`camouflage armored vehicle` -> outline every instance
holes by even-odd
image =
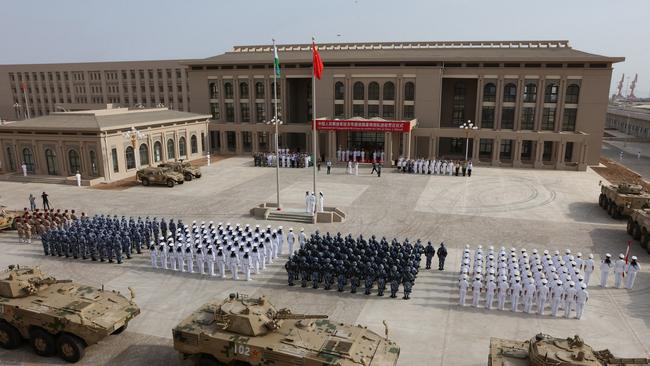
[[[640,241],[641,246],[647,250],[650,254],[650,209],[635,209],[631,214],[628,220],[627,227],[627,232],[635,239]]]
[[[107,291],[73,283],[69,280],[58,280],[42,272],[37,268],[10,266],[8,270],[0,272],[0,346],[7,349],[13,349],[19,347],[24,339],[28,339],[35,352],[42,356],[52,356],[57,354],[66,361],[75,363],[82,358],[86,347],[95,344],[109,335],[121,333],[127,326],[129,321],[141,312],[133,300],[133,292],[130,300],[113,291]]]
[[[8,229],[12,229],[12,230],[16,228],[15,222],[15,218],[19,216],[21,214],[14,211],[9,211],[5,209],[5,206],[0,206],[0,230]]]
[[[519,341],[491,338],[490,343],[490,354],[488,360],[488,366],[602,366],[615,365],[619,366],[634,365],[649,365],[650,359],[644,358],[615,358],[609,350],[595,351],[578,336],[561,339],[540,333],[528,341]]]
[[[632,210],[640,208],[647,207],[650,205],[650,194],[644,191],[640,185],[635,185],[624,183],[617,185],[601,185],[601,193],[599,197],[599,205],[608,212],[609,215],[616,219],[629,216]]]
[[[182,359],[192,358],[198,366],[209,366],[230,364],[245,365],[339,365],[392,366],[396,364],[401,350],[397,344],[361,326],[355,326],[332,322],[323,315],[292,314],[287,308],[278,310],[263,296],[255,299],[240,295],[233,294],[221,303],[208,303],[204,305],[176,326],[173,330],[174,348],[179,352]]]
[[[138,170],[135,178],[141,182],[143,186],[148,186],[152,184],[162,185],[166,185],[171,188],[176,184],[181,184],[184,182],[184,178],[182,174],[174,171],[170,168],[156,167],[150,167]]]
[[[164,163],[157,165],[160,167],[164,167],[169,168],[179,173],[183,174],[185,180],[190,181],[194,178],[201,178],[201,171],[199,167],[195,166],[188,162],[179,161],[181,162],[170,162]]]

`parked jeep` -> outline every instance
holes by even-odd
[[[180,184],[184,183],[183,175],[169,168],[159,167],[151,167],[138,170],[135,178],[141,182],[143,186],[148,186],[151,184],[166,185],[171,188],[176,184]]]
[[[201,178],[201,171],[199,167],[195,166],[188,162],[179,161],[181,162],[172,162],[162,163],[157,166],[162,167],[170,168],[176,172],[183,174],[185,180],[190,181],[194,178]]]

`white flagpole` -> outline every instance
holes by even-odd
[[[25,110],[27,117],[27,119],[30,119],[30,114],[28,101],[26,93],[27,89],[27,83],[23,82],[21,86],[23,90],[23,94],[25,101]]]
[[[315,197],[317,191],[316,184],[317,162],[317,141],[316,118],[316,80],[313,67],[312,65],[312,107],[313,129],[312,133],[313,137],[312,139],[313,149],[313,192]],[[315,41],[312,37],[312,47],[315,47]]]
[[[279,167],[280,160],[279,153],[279,126],[278,112],[277,89],[277,71],[275,67],[275,62],[276,50],[275,41],[273,38],[274,62],[273,74],[274,76],[274,115],[275,133],[276,167],[276,183],[277,205],[276,209],[280,211],[280,185],[279,176],[280,172]]]

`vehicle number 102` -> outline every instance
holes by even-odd
[[[246,356],[250,356],[250,347],[244,344],[239,344],[235,343],[233,347],[233,353],[239,355]]]

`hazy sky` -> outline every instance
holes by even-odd
[[[101,1],[89,0],[2,0],[2,30],[0,34],[0,64],[27,63],[202,58],[222,53],[237,44],[267,44],[274,37],[281,43],[309,42],[312,34],[321,42],[457,40],[568,39],[573,47],[584,51],[611,56],[625,56],[626,62],[615,65],[612,88],[624,73],[629,76],[639,73],[636,96],[650,97],[650,50],[649,0],[488,0],[411,1],[407,0],[339,0],[322,1],[302,0],[227,1],[120,0]]]

